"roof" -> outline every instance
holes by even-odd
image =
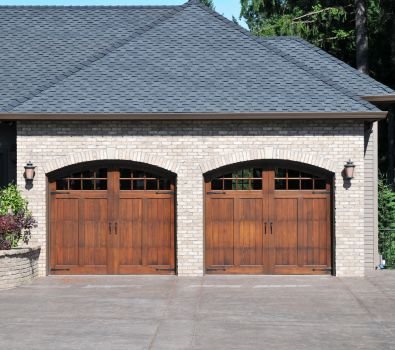
[[[295,38],[259,38],[204,6],[195,0],[180,6],[61,7],[51,6],[0,6],[0,76],[0,112],[5,113],[205,113],[363,112],[377,112],[376,107],[361,98],[366,95],[391,95],[394,91],[302,40]]]

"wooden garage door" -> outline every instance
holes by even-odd
[[[165,175],[157,175],[149,172],[128,167],[97,167],[97,168],[74,172],[50,182],[50,274],[175,274],[174,223],[174,196],[175,186],[173,178]]]
[[[254,274],[318,274],[331,273],[331,178],[325,174],[308,172],[285,167],[247,167],[223,174],[209,177],[206,182],[206,204],[205,257],[207,273]]]

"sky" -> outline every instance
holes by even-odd
[[[188,0],[1,0],[0,5],[179,5],[184,3]],[[214,0],[216,11],[228,18],[232,20],[232,15],[238,19],[240,12],[240,0]],[[239,23],[244,26],[244,23]]]

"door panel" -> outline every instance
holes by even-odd
[[[79,266],[79,246],[78,229],[80,213],[79,212],[79,198],[67,198],[63,199],[61,198],[56,201],[55,200],[52,206],[51,225],[52,226],[51,233],[51,246],[52,250],[51,259],[52,257],[51,265],[55,268],[65,265],[72,266]]]
[[[65,195],[53,195],[51,199],[51,235],[50,239],[51,263],[51,273],[57,274],[84,273],[88,274],[95,273],[100,274],[107,273],[108,257],[108,224],[107,217],[108,207],[106,198],[81,198],[81,194],[74,194],[69,197]]]
[[[143,236],[144,248],[143,265],[164,266],[172,266],[172,259],[172,199],[165,199],[147,198],[143,200],[143,211],[144,215],[143,219],[145,232]]]
[[[300,226],[301,232],[299,246],[299,264],[302,266],[330,266],[330,243],[328,240],[328,222],[329,204],[327,198],[305,198],[302,202],[302,206],[300,222]]]
[[[122,243],[119,248],[119,261],[120,269],[130,269],[134,266],[142,265],[142,200],[137,198],[121,198],[119,202],[119,216],[118,221],[119,239]]]
[[[208,198],[206,205],[207,220],[206,233],[206,264],[211,270],[218,266],[235,266],[234,255],[234,198]]]
[[[271,248],[270,249],[272,267],[275,269],[280,267],[283,268],[287,267],[294,268],[298,265],[298,198],[274,198],[271,206],[272,213],[270,223]]]
[[[109,233],[108,224],[108,207],[106,198],[85,198],[80,200],[80,206],[82,213],[82,232],[80,232],[80,265],[90,265],[94,266],[99,265],[106,267],[108,258],[108,252],[107,254]]]
[[[241,266],[267,265],[264,261],[265,255],[263,251],[264,247],[264,240],[267,236],[267,231],[265,236],[263,210],[264,207],[262,198],[238,198],[236,201],[235,220],[236,224],[235,231],[235,255],[236,265]]]

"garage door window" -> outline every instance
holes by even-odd
[[[262,177],[262,168],[247,168],[232,172],[216,178],[211,181],[211,190],[226,190],[245,191],[262,190],[263,186]]]
[[[327,186],[328,182],[325,178],[308,173],[290,169],[282,168],[275,168],[275,190],[325,190]]]
[[[90,170],[79,172],[73,173],[56,181],[56,190],[90,190],[94,191],[99,190],[107,190],[107,168],[98,168],[100,169]]]
[[[134,170],[126,168],[122,168],[120,171],[120,187],[121,191],[125,190],[148,191],[152,190],[154,191],[167,190],[171,190],[171,181],[169,178],[156,175],[144,171]]]

